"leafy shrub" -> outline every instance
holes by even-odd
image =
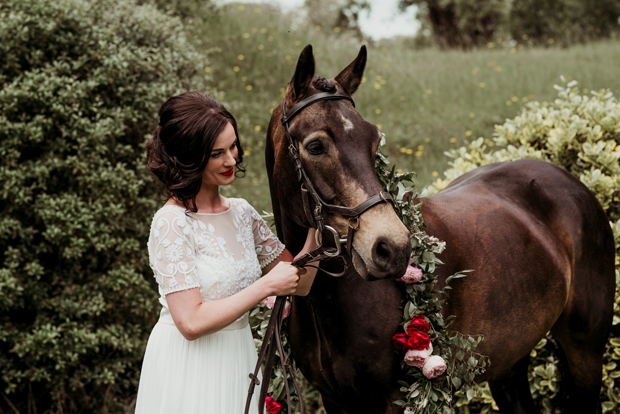
[[[591,96],[580,96],[576,80],[557,87],[559,97],[553,102],[531,102],[525,105],[520,115],[496,127],[493,141],[478,138],[467,146],[452,150],[447,154],[454,158],[445,174],[446,180],[438,179],[426,191],[431,194],[446,187],[450,182],[464,173],[482,165],[525,158],[546,160],[564,168],[576,176],[593,191],[608,216],[613,230],[616,247],[616,282],[620,280],[620,103],[609,90],[593,91]],[[553,398],[559,390],[558,372],[554,367],[556,360],[553,351],[557,345],[549,335],[531,352],[530,387],[537,402],[548,413],[554,412]],[[620,404],[620,331],[620,295],[617,289],[614,310],[613,326],[604,360],[603,375],[604,384],[601,391],[604,411],[618,411]],[[489,408],[490,399],[482,397],[475,401]],[[502,147],[496,150],[491,149],[496,145]]]
[[[0,392],[21,412],[90,412],[105,411],[122,404],[134,394],[146,340],[159,308],[155,286],[145,253],[150,220],[158,204],[145,166],[145,144],[159,106],[170,96],[191,88],[199,88],[205,79],[197,74],[205,60],[186,43],[180,21],[156,10],[152,5],[137,5],[134,0],[5,0],[0,5],[0,86],[0,354]]]

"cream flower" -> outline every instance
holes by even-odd
[[[423,367],[423,373],[426,378],[431,379],[436,377],[444,373],[447,367],[445,362],[441,356],[433,355],[427,360]]]
[[[429,344],[429,347],[423,350],[415,350],[411,349],[407,351],[405,355],[404,360],[407,365],[412,366],[419,368],[422,368],[432,353],[433,349],[432,344]]]

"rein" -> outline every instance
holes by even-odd
[[[394,203],[391,194],[382,191],[372,196],[354,208],[328,204],[320,196],[312,184],[301,162],[298,149],[289,130],[289,122],[305,108],[319,101],[344,99],[349,101],[355,106],[354,102],[350,96],[339,92],[333,93],[322,92],[311,96],[297,103],[287,113],[285,99],[282,108],[282,121],[289,144],[289,155],[295,168],[298,180],[301,184],[301,189],[304,211],[308,222],[316,228],[316,242],[318,247],[301,257],[293,261],[292,265],[302,269],[310,262],[336,257],[342,257],[342,243],[346,244],[346,251],[351,257],[354,232],[359,228],[361,215],[370,208],[381,203]],[[255,386],[261,384],[258,375],[263,358],[266,358],[259,400],[259,414],[263,414],[268,387],[277,350],[280,356],[287,399],[288,413],[292,414],[292,404],[287,376],[291,378],[300,401],[300,414],[305,414],[305,409],[300,389],[295,376],[295,369],[291,366],[289,357],[284,351],[281,340],[281,334],[284,305],[286,300],[286,296],[278,296],[274,305],[262,345],[258,355],[258,360],[254,372],[249,375],[251,380],[244,414],[248,414]],[[348,218],[348,229],[346,238],[342,238],[336,229],[326,224],[324,212],[341,215]],[[333,236],[335,243],[335,248],[323,246],[322,235],[325,230],[329,231]],[[330,276],[339,277],[346,273],[346,263],[343,271],[338,273],[332,273],[319,269]],[[315,209],[311,211],[309,196],[314,199]],[[275,346],[272,340],[275,336]]]

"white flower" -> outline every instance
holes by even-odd
[[[436,377],[444,373],[447,367],[445,362],[442,357],[437,355],[433,355],[426,361],[423,367],[423,373],[426,378],[431,379]]]
[[[176,244],[171,244],[167,247],[166,248],[166,256],[169,262],[175,263],[176,262],[180,261],[183,257],[183,251],[182,247],[178,244],[174,243]]]

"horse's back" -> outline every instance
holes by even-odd
[[[469,277],[452,282],[454,289],[444,309],[445,314],[457,314],[454,329],[467,334],[485,334],[481,352],[489,352],[492,362],[489,377],[499,376],[527,354],[541,337],[552,328],[563,313],[568,303],[577,299],[592,305],[594,319],[605,321],[609,318],[615,283],[613,237],[605,214],[595,197],[581,182],[567,172],[549,163],[533,160],[521,160],[508,163],[488,164],[460,177],[444,190],[423,200],[423,213],[428,232],[447,242],[446,251],[439,257],[447,265],[439,267],[440,279],[459,270],[474,269]]]

